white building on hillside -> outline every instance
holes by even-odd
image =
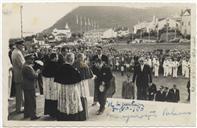
[[[113,31],[115,30],[111,28],[106,30],[105,30],[102,35],[101,38],[106,38],[104,39],[112,38],[116,38],[117,36],[117,32]]]
[[[36,43],[40,45],[44,45],[45,43],[45,39],[43,35],[44,34],[39,33],[41,34],[36,34],[36,36],[37,37],[33,38],[33,42]]]
[[[96,41],[100,41],[102,39],[116,38],[117,36],[117,32],[113,31],[115,30],[111,28],[107,29],[101,29],[91,30],[84,33],[84,36],[86,40]]]
[[[147,31],[147,27],[149,24],[150,23],[145,21],[140,23],[139,23],[135,25],[134,26],[134,33],[136,34],[138,30],[142,30]]]
[[[122,29],[118,31],[117,30],[117,35],[118,37],[122,37],[128,35],[129,33],[129,29],[128,28],[126,29]]]
[[[148,32],[152,30],[155,30],[156,26],[158,21],[155,16],[153,16],[153,20],[151,22],[145,21],[142,22],[135,25],[134,26],[134,33],[137,33],[138,30],[141,30],[145,32]]]
[[[84,38],[87,40],[96,42],[100,40],[102,39],[100,38],[104,35],[102,34],[108,29],[94,29],[96,30],[91,30],[84,33]]]
[[[151,30],[156,31],[154,30],[159,30],[163,29],[167,24],[170,28],[176,29],[174,28],[179,29],[180,29],[180,21],[175,18],[161,18],[159,19],[154,16],[153,15],[153,20],[150,22],[145,21],[137,24],[135,25],[134,26],[134,33],[136,34],[138,30],[140,30],[144,32],[150,32]]]
[[[52,33],[55,37],[55,39],[60,40],[63,38],[70,38],[71,36],[71,31],[67,23],[64,28],[60,29],[55,28]]]
[[[174,28],[179,29],[180,29],[180,21],[179,23],[176,19],[168,18],[162,18],[164,19],[159,19],[157,25],[158,26],[157,29],[160,30],[166,26],[167,24],[169,28],[171,28],[176,29]]]

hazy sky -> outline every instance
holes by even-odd
[[[40,32],[45,29],[51,26],[59,19],[74,9],[78,7],[79,3],[78,4],[66,3],[38,3],[26,3],[21,5],[23,5],[23,31],[30,34]],[[4,4],[3,7],[3,30],[7,29],[6,30],[8,35],[13,38],[18,37],[20,37],[20,4]],[[164,4],[141,4],[137,3],[139,4],[117,4],[120,6],[142,8],[150,7],[150,5],[151,5],[155,7],[167,6]],[[108,4],[104,4],[107,5],[116,5],[112,3]],[[88,5],[84,3],[80,5]],[[94,3],[93,5],[99,5],[95,3]]]
[[[73,9],[77,7],[77,5],[70,4],[66,6],[61,4],[46,4],[42,3],[44,4],[23,4],[23,31],[29,33],[33,32],[34,33],[40,32],[41,31],[51,26],[52,25],[59,19],[65,15]],[[20,37],[20,4],[9,4],[5,5],[4,4],[3,10],[4,8],[3,14],[4,12],[3,19],[3,20],[6,25],[6,29],[8,29],[9,27],[10,32],[11,33],[9,33],[11,37]]]

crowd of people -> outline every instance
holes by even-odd
[[[149,52],[146,52],[142,50],[135,51],[133,50],[117,50],[113,48],[109,48],[109,50],[105,52],[108,54],[110,62],[111,68],[112,66],[113,71],[121,72],[122,75],[126,74],[127,71],[132,72],[134,71],[134,67],[138,62],[139,56],[143,56],[145,60],[145,63],[149,65],[155,77],[157,77],[160,75],[164,76],[165,77],[170,76],[174,78],[177,78],[178,75],[182,76],[186,78],[189,78],[190,70],[190,51],[188,50],[179,50],[175,49],[169,50],[157,50]]]
[[[14,73],[9,80],[9,95],[12,95],[15,86],[16,108],[16,112],[19,113],[23,112],[24,114],[24,118],[31,118],[31,120],[35,120],[39,118],[36,114],[36,93],[35,86],[39,87],[40,91],[40,94],[44,94],[45,101],[44,101],[44,115],[49,115],[57,120],[62,121],[64,120],[69,121],[82,121],[88,119],[87,99],[90,95],[89,84],[89,80],[94,80],[94,98],[92,106],[95,106],[98,102],[100,106],[96,114],[101,115],[104,111],[107,97],[112,97],[116,91],[115,78],[112,72],[121,72],[122,75],[127,74],[129,79],[123,82],[122,97],[128,99],[135,99],[134,85],[136,84],[137,90],[137,99],[142,100],[149,100],[162,101],[177,102],[180,100],[179,96],[179,92],[175,84],[171,90],[162,86],[158,91],[152,81],[153,72],[156,78],[162,73],[165,77],[171,75],[175,78],[180,71],[184,77],[189,78],[189,52],[187,51],[174,50],[163,53],[158,51],[149,52],[139,51],[141,52],[129,51],[118,51],[113,48],[107,48],[105,49],[100,46],[92,47],[87,47],[81,46],[57,48],[53,47],[49,48],[43,48],[25,49],[24,40],[19,40],[14,43],[16,44],[10,46],[10,50],[9,54],[10,60],[10,74]],[[24,103],[24,112],[22,110],[23,101]],[[133,74],[132,80],[130,80],[131,74]]]
[[[71,51],[66,48],[62,48],[60,51],[52,49],[44,49],[40,52],[35,51],[33,52],[25,51],[24,46],[24,40],[20,40],[15,43],[15,46],[12,50],[10,56],[11,63],[13,66],[13,76],[16,92],[16,112],[19,113],[23,112],[22,110],[23,98],[22,94],[24,93],[24,118],[31,118],[31,120],[35,120],[39,118],[36,114],[36,99],[35,86],[40,84],[40,92],[43,92],[45,98],[44,105],[44,114],[49,115],[54,118],[60,121],[66,120],[67,121],[80,121],[87,120],[88,116],[87,103],[87,97],[89,97],[89,84],[88,79],[95,79],[94,99],[93,106],[97,104],[97,101],[100,105],[99,109],[96,113],[98,116],[104,112],[106,103],[107,93],[108,88],[114,83],[112,72],[108,64],[108,57],[102,54],[101,46],[96,48],[98,54],[94,55],[91,64],[91,70],[88,64],[86,64],[85,55],[81,52]],[[41,82],[39,82],[39,78],[41,75]],[[114,95],[109,93],[108,93],[108,95]]]
[[[137,96],[138,98],[143,97],[144,100],[156,101],[165,102],[178,102],[180,101],[180,97],[179,90],[174,83],[173,88],[169,89],[168,87],[164,87],[162,84],[158,90],[157,91],[157,87],[153,82],[150,86],[146,86],[148,87],[144,89],[148,91],[142,92],[143,95],[141,96]],[[123,81],[122,88],[122,98],[127,99],[135,99],[135,87],[131,80],[129,75],[127,75],[127,80]],[[190,90],[188,90],[188,93],[190,93]],[[189,99],[190,95],[189,97],[188,95],[188,101]],[[189,86],[189,85],[190,84],[186,85]],[[139,93],[137,94],[142,94],[140,93]],[[189,88],[188,86],[187,88]],[[138,88],[139,90],[139,87]]]

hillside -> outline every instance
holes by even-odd
[[[160,18],[165,17],[170,17],[176,14],[179,14],[181,10],[178,8],[163,7],[161,8],[148,8],[142,9],[125,7],[113,6],[80,6],[58,20],[55,24],[43,31],[44,32],[49,33],[55,28],[63,28],[67,22],[68,24],[68,25],[71,29],[72,32],[79,32],[81,29],[80,25],[76,23],[76,15],[88,18],[93,19],[98,23],[100,29],[101,28],[105,28],[121,26],[128,26],[131,32],[132,28],[133,30],[133,25],[137,24],[139,20],[140,21],[144,21],[144,20],[148,21],[152,20],[153,15]]]

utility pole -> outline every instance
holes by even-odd
[[[166,38],[167,43],[168,41],[168,25],[167,27]]]
[[[150,28],[149,30],[149,44],[150,42]]]
[[[23,38],[23,17],[22,12],[23,6],[21,4],[20,9],[20,13],[21,25],[21,38]]]
[[[80,25],[80,28],[82,34],[83,32],[82,25]]]
[[[155,29],[157,37],[157,42],[159,39],[159,32],[158,23],[155,27]]]
[[[169,22],[168,23],[169,20],[167,18],[167,25],[166,23],[167,28],[166,35],[166,40],[168,43],[168,34]]]
[[[177,36],[178,24],[176,24],[175,29],[175,39]]]

